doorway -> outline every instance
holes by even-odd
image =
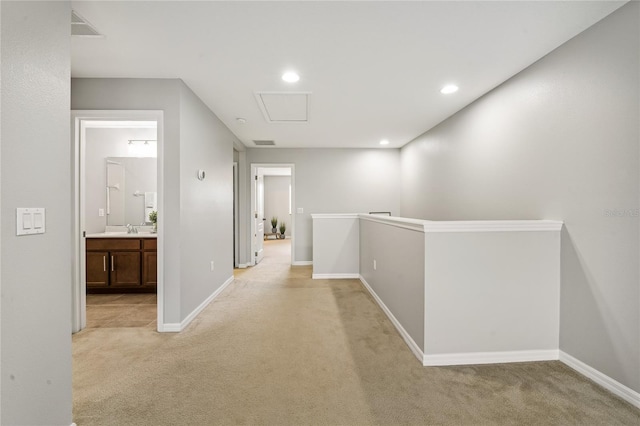
[[[112,326],[144,326],[162,330],[163,321],[162,226],[162,176],[163,116],[161,111],[72,111],[72,146],[74,170],[73,181],[74,218],[73,241],[74,254],[72,299],[72,331],[77,332],[87,327],[87,304],[92,313],[97,299],[99,304],[114,305],[110,310],[115,318],[99,318],[102,322],[113,320]],[[123,249],[111,249],[97,245],[108,242],[128,245]],[[130,319],[121,317],[128,306],[132,315]],[[87,294],[88,287],[90,293],[112,293],[103,298],[101,294]],[[133,304],[145,312],[134,312]],[[147,294],[135,294],[146,290]]]
[[[240,250],[239,249],[239,186],[238,163],[239,162],[235,161],[233,163],[233,260],[233,267],[234,269],[239,267]],[[234,149],[234,156],[236,151]]]
[[[261,262],[265,255],[265,248],[270,249],[269,245],[276,247],[270,240],[279,241],[280,249],[270,253],[285,253],[283,246],[288,245],[289,260],[290,264],[294,264],[295,254],[295,168],[293,164],[251,164],[251,174],[252,178],[251,191],[251,233],[252,237],[251,264],[255,265]],[[271,220],[276,222],[274,227]]]

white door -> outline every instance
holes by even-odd
[[[264,178],[261,174],[260,176],[255,176],[254,180],[255,188],[255,203],[256,209],[254,213],[255,227],[254,243],[255,251],[255,264],[258,264],[262,260],[264,253],[263,247],[264,233]]]

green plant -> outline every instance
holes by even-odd
[[[281,234],[284,235],[286,230],[286,223],[284,222],[283,221],[280,225],[279,229]]]
[[[277,226],[278,221],[277,216],[276,218],[275,216],[271,218],[271,222],[272,228],[276,228]]]
[[[157,211],[151,211],[149,214],[149,220],[154,224],[158,223],[157,222]]]

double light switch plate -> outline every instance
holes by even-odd
[[[16,231],[17,235],[22,235],[41,234],[45,233],[45,208],[17,208],[17,227]]]

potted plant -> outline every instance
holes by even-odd
[[[157,232],[157,211],[151,211],[149,214],[149,219],[153,224],[153,232]]]
[[[284,222],[282,222],[279,228],[282,240],[283,239],[285,239],[286,223]]]
[[[277,226],[278,220],[275,216],[271,218],[272,229],[272,233],[275,234],[277,234]]]

